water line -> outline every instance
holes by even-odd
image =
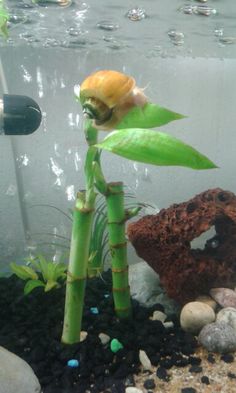
[[[22,178],[21,172],[17,166],[16,159],[17,153],[17,149],[15,141],[13,137],[9,136],[10,144],[11,149],[13,158],[13,165],[15,174],[16,184],[18,192],[18,197],[20,214],[22,223],[25,242],[30,239],[29,238],[29,225],[27,213],[25,207],[25,205],[23,201],[24,193],[23,179]],[[2,62],[1,55],[0,58],[0,81],[2,85],[4,95],[5,94],[9,94],[9,91],[7,82],[4,69]]]

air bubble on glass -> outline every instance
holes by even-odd
[[[60,177],[64,173],[63,169],[59,167],[58,163],[51,157],[50,159],[51,167],[52,172],[58,177]]]
[[[214,35],[217,37],[222,37],[224,33],[224,29],[222,28],[216,28],[214,31]]]
[[[72,27],[70,27],[66,30],[69,35],[75,37],[79,36],[81,34],[81,30],[76,27],[70,26]]]
[[[70,201],[74,201],[76,199],[75,196],[75,189],[74,185],[69,185],[71,186],[67,186],[66,189],[67,200]]]
[[[30,161],[28,156],[25,154],[21,155],[16,159],[16,160],[18,164],[19,169],[20,168],[24,166],[28,166],[29,162]]]
[[[194,13],[197,14],[205,16],[209,16],[217,14],[217,10],[214,8],[210,7],[206,5],[201,5],[200,7],[200,5],[194,8]]]
[[[217,14],[217,10],[214,8],[210,7],[206,5],[186,5],[182,7],[179,10],[186,14],[192,14],[205,16],[209,16]]]
[[[171,42],[175,45],[183,45],[184,43],[184,34],[182,32],[174,30],[170,30],[169,32],[168,30],[168,35],[171,40]]]
[[[105,20],[98,22],[96,25],[99,29],[109,31],[113,31],[118,29],[119,27],[120,26],[116,23],[112,21],[106,20]]]
[[[21,68],[23,72],[23,79],[24,81],[29,83],[30,82],[32,81],[32,76],[22,64],[21,67]]]
[[[127,12],[126,16],[132,21],[139,21],[147,17],[145,9],[138,7],[134,7]]]
[[[17,187],[15,185],[11,184],[10,184],[6,192],[6,195],[11,196],[15,196],[17,192]]]
[[[225,45],[227,45],[236,44],[236,36],[223,36],[219,38],[219,40],[220,44]]]
[[[44,43],[43,46],[46,47],[56,47],[61,45],[61,41],[57,39],[53,38],[47,38]]]
[[[43,85],[42,79],[42,75],[40,67],[37,67],[36,72],[36,77],[38,88],[38,92],[39,98],[42,98],[44,96]]]
[[[81,157],[80,157],[78,152],[75,152],[74,158],[74,162],[75,168],[77,172],[81,169]]]
[[[133,169],[134,167],[135,172],[138,172],[138,168],[139,170],[138,165],[135,161],[133,164]]]
[[[16,10],[12,10],[12,13],[10,13],[9,20],[9,24],[10,28],[16,25],[26,23],[28,21],[28,17],[24,11]]]
[[[68,7],[73,4],[71,3],[74,1],[70,0],[35,0],[34,2],[39,6],[44,7],[48,7],[52,6],[57,7]]]

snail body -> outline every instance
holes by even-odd
[[[92,119],[96,128],[106,130],[111,130],[117,125],[125,114],[134,106],[142,106],[148,101],[142,90],[137,87],[134,78],[131,77],[119,72],[111,70],[103,70],[94,73],[84,80],[80,87],[80,101],[82,105],[84,114],[88,117]]]

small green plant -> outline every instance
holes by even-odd
[[[8,34],[7,23],[9,19],[9,15],[6,9],[5,10],[4,1],[2,0],[0,0],[0,34],[2,34],[6,39],[8,36]]]
[[[44,291],[47,292],[55,288],[59,288],[66,278],[67,265],[63,263],[56,263],[52,261],[47,261],[42,255],[39,255],[35,258],[31,258],[27,260],[26,265],[18,265],[15,263],[10,264],[11,269],[15,275],[21,279],[27,281],[24,288],[24,294],[27,295],[28,294],[37,287],[44,287]]]

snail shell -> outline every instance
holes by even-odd
[[[141,89],[137,88],[135,80],[131,77],[119,72],[111,70],[103,70],[92,74],[87,78],[85,79],[80,88],[80,101],[82,105],[84,114],[94,120],[94,125],[96,128],[100,128],[104,130],[111,130],[133,106],[143,106],[147,100]]]

